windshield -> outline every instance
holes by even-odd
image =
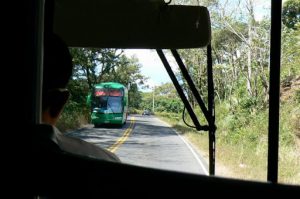
[[[114,113],[121,113],[122,111],[122,98],[120,97],[108,97],[108,99],[107,103],[108,109],[109,109]]]
[[[99,112],[113,113],[122,113],[122,97],[106,96],[101,96],[99,97],[95,97],[93,109],[97,108]]]

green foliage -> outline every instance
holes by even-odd
[[[227,171],[224,175],[231,177],[236,177],[244,179],[256,179],[265,180],[265,166],[267,154],[268,126],[268,109],[264,109],[254,113],[247,112],[238,106],[233,113],[232,108],[228,101],[223,101],[220,103],[216,104],[216,124],[218,128],[216,133],[217,139],[217,158],[220,162],[216,168],[218,170],[222,164],[226,165]],[[281,109],[280,142],[280,152],[279,150],[280,162],[279,175],[280,181],[287,183],[299,183],[299,179],[296,178],[299,171],[299,151],[295,146],[295,131],[299,131],[300,137],[300,109],[296,108],[298,103],[291,103],[285,103]],[[203,143],[207,143],[207,137],[200,133],[184,125],[180,114],[169,113],[164,112],[158,114],[180,132],[193,138],[192,142],[196,142],[198,147],[208,153],[207,147],[203,147]],[[233,170],[234,174],[227,173],[228,168]],[[196,110],[198,116],[201,116],[200,112]],[[188,123],[192,124],[189,118],[187,117]],[[246,167],[240,167],[236,165],[242,165]],[[202,119],[200,123],[204,123]]]
[[[240,101],[240,108],[244,110],[251,110],[252,108],[257,106],[257,99],[254,97],[249,96],[251,97],[249,97],[247,96],[243,98]]]
[[[160,112],[177,113],[181,113],[183,109],[183,104],[180,98],[177,96],[176,91],[174,87],[171,83],[167,83],[155,88],[155,91],[147,93],[142,93],[142,102],[140,108],[143,109],[153,110],[153,101],[154,103],[154,112]]]
[[[86,100],[87,94],[89,91],[89,90],[88,86],[86,82],[82,80],[72,80],[69,82],[68,89],[71,93],[71,97],[70,100],[76,103],[81,106],[84,106],[86,104]]]
[[[61,132],[65,132],[81,127],[82,125],[87,123],[89,119],[89,110],[85,108],[84,108],[76,102],[69,100],[69,101],[66,105],[62,114],[58,121],[57,126],[61,131]]]
[[[140,109],[141,107],[141,93],[138,89],[137,84],[132,84],[132,85],[129,90],[129,107],[137,109]]]
[[[155,93],[161,96],[164,96],[170,98],[178,98],[178,96],[177,92],[174,87],[173,83],[167,83],[163,84],[155,88]]]
[[[294,29],[296,29],[295,24],[299,23],[300,21],[300,0],[289,0],[285,2],[283,6],[282,18],[283,24],[289,28]]]
[[[290,103],[283,103],[280,108],[281,108],[280,121],[280,144],[285,147],[288,146],[294,146],[296,141],[297,136],[300,132],[300,122],[299,124],[300,118],[300,112],[299,103],[294,101],[290,101]]]
[[[176,113],[162,112],[158,112],[157,116],[158,115],[164,117],[173,119],[177,120],[181,118],[181,115]]]
[[[300,90],[297,90],[295,95],[295,99],[296,103],[299,103],[300,105]]]
[[[131,114],[142,114],[142,110],[137,109],[135,108],[131,108],[130,106],[128,113]]]
[[[281,77],[282,75],[282,80],[284,80],[288,78],[292,78],[300,74],[300,47],[299,49],[300,41],[300,28],[295,29],[297,30],[289,29],[287,27],[283,27],[282,40],[283,40],[282,45],[282,70]],[[300,27],[300,23],[299,23],[295,26]]]
[[[228,102],[217,103],[216,110],[217,115],[216,117],[216,121],[218,129],[217,136],[220,141],[233,144],[242,143],[249,145],[253,145],[254,148],[258,147],[258,145],[263,143],[266,145],[267,134],[268,130],[268,109],[262,109],[256,112],[251,113],[243,108],[237,108],[233,113]],[[281,146],[286,146],[293,147],[295,143],[295,135],[298,127],[297,127],[300,115],[299,108],[295,109],[297,106],[297,102],[290,102],[282,105],[281,109],[280,132],[280,138]]]
[[[178,99],[167,98],[163,97],[159,97],[156,101],[155,107],[155,111],[161,112],[166,111],[164,112],[179,113],[182,111],[182,104],[180,100]]]
[[[93,85],[102,81],[102,77],[104,74],[111,73],[117,65],[119,65],[121,61],[120,58],[123,52],[117,49],[104,49],[84,48],[71,48],[70,51],[73,57],[73,62],[75,66],[73,73],[74,79],[82,79],[86,81],[91,90]]]

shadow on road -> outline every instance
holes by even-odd
[[[172,139],[172,137],[177,137],[177,135],[171,128],[166,126],[162,123],[157,120],[155,116],[149,116],[133,115],[135,123],[132,127],[132,131],[129,137],[122,145],[140,145],[141,147],[144,145],[149,145],[150,142],[152,146],[156,145],[155,140],[163,138]],[[91,143],[107,148],[114,144],[118,139],[122,137],[124,133],[130,126],[131,120],[129,119],[125,125],[120,128],[113,125],[106,125],[95,129],[93,125],[89,125],[85,127],[69,133],[67,135],[72,137],[76,137]],[[154,141],[149,142],[150,139]]]

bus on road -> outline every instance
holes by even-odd
[[[128,89],[123,85],[119,83],[115,82],[105,82],[98,84],[94,85],[92,93],[88,97],[88,102],[91,107],[91,121],[95,126],[95,127],[100,125],[107,124],[111,124],[122,125],[126,123],[128,107]]]

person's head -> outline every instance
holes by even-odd
[[[62,110],[69,97],[69,93],[66,89],[67,85],[72,74],[73,65],[71,56],[67,46],[58,36],[53,34],[49,35],[45,35],[44,46],[44,57],[43,80],[43,88],[42,111],[42,122],[54,125],[59,117]]]

